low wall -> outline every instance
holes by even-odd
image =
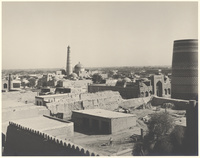
[[[56,138],[50,135],[28,128],[19,125],[14,123],[10,122],[8,128],[6,138],[6,142],[4,151],[4,155],[9,156],[98,156],[98,154],[90,150],[74,144],[71,142]]]
[[[152,99],[152,106],[157,106],[161,105],[165,103],[172,103],[174,104],[176,109],[181,110],[186,110],[186,106],[189,104],[189,100],[174,99],[168,98],[158,97],[154,96]]]

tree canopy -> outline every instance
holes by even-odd
[[[150,120],[149,121],[148,125],[149,135],[151,135],[153,137],[158,139],[158,138],[167,134],[171,134],[169,133],[173,130],[174,126],[174,121],[172,117],[167,113],[163,113],[163,112],[161,113],[157,113],[153,114]]]
[[[158,155],[162,156],[171,155],[177,155],[177,150],[175,149],[176,145],[179,145],[179,150],[181,148],[184,131],[174,128],[175,127],[174,120],[168,113],[164,112],[165,113],[162,112],[158,113],[154,113],[151,117],[151,118],[148,122],[148,133],[140,143],[134,147],[133,151],[133,155],[146,155],[153,156]],[[180,155],[181,154],[180,150],[179,151]]]
[[[97,73],[93,75],[92,78],[93,83],[101,83],[103,80],[102,76],[99,74]]]

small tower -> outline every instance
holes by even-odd
[[[11,91],[11,82],[12,78],[10,73],[9,75],[8,82],[8,91]]]
[[[67,49],[67,60],[66,71],[66,75],[70,75],[72,72],[71,64],[70,53],[70,46],[68,46]]]

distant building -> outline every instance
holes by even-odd
[[[139,79],[134,82],[132,80],[128,78],[120,79],[117,81],[115,86],[113,86],[105,84],[94,84],[88,85],[88,92],[92,93],[100,91],[108,91],[106,90],[118,91],[123,98],[126,99],[142,97],[147,97],[153,95],[169,97],[171,93],[171,86],[170,79],[162,74],[158,74],[160,75],[153,75],[148,78]]]
[[[47,95],[35,96],[35,104],[41,106],[46,106],[46,103],[53,102],[57,101],[66,97],[68,97],[68,95],[66,92],[65,94],[61,94]]]
[[[73,89],[79,89],[83,92],[88,92],[88,85],[93,83],[92,82],[91,80],[78,80],[74,81],[70,80],[66,80],[62,79],[63,80],[59,80],[57,83],[57,87],[71,88],[71,89],[75,88]]]
[[[79,62],[76,66],[75,64],[74,71],[74,73],[77,74],[79,79],[88,78],[91,76],[91,72],[90,71],[86,71],[83,65]]]
[[[8,79],[3,79],[2,82],[2,91],[10,91],[21,90],[21,81],[19,80],[15,80],[17,79],[13,80],[11,75],[10,73]]]

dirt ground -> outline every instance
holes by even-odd
[[[136,127],[134,127],[129,129],[122,131],[124,132],[119,132],[114,134],[104,135],[88,135],[76,132],[75,131],[74,139],[74,143],[78,144],[86,148],[93,150],[93,151],[105,156],[112,155],[122,151],[126,149],[131,149],[129,155],[130,157],[131,155],[131,150],[133,149],[134,139],[130,137],[133,135],[140,135],[140,128]],[[110,138],[112,138],[112,146],[110,143]]]
[[[75,131],[74,139],[74,143],[78,144],[84,147],[92,150],[104,156],[113,155],[120,155],[120,152],[127,150],[126,156],[132,156],[132,150],[136,141],[135,138],[137,137],[139,141],[141,133],[141,128],[142,128],[147,131],[147,126],[143,121],[141,118],[150,114],[158,112],[163,112],[166,110],[164,109],[160,109],[160,111],[156,111],[155,108],[151,108],[153,109],[142,109],[131,111],[131,113],[133,113],[137,115],[137,125],[128,129],[114,134],[106,135],[88,135],[76,132]],[[167,112],[171,115],[178,114],[182,117],[173,116],[175,120],[175,123],[181,125],[185,126],[186,124],[186,118],[181,114],[184,114],[186,110],[174,110],[168,109]],[[109,139],[112,138],[113,140],[112,145],[109,144]]]

